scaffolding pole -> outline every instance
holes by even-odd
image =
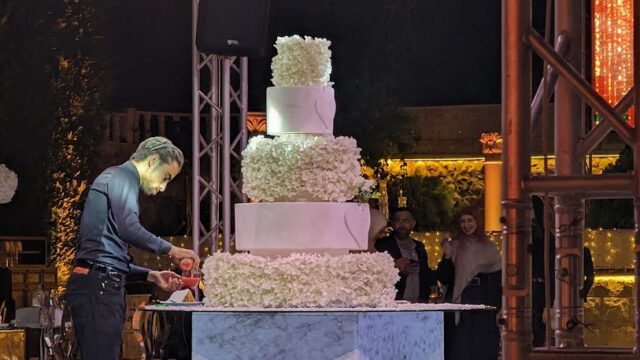
[[[531,54],[522,39],[531,26],[531,0],[502,0],[502,131],[504,136],[503,167],[503,209],[506,221],[504,228],[502,275],[503,294],[502,303],[502,350],[504,359],[524,359],[528,357],[531,340],[531,319],[529,290],[531,281],[530,258],[526,252],[530,243],[531,222],[527,221],[530,217],[530,204],[526,190],[522,185],[522,180],[530,173],[531,95]]]
[[[232,227],[233,203],[247,201],[241,191],[241,178],[239,173],[242,150],[247,146],[247,135],[246,122],[248,91],[248,61],[246,57],[232,57],[200,53],[195,44],[197,25],[198,0],[192,0],[192,112],[193,116],[192,129],[192,228],[193,250],[199,254],[201,244],[205,243],[209,244],[206,248],[211,252],[219,250],[230,252],[234,241],[234,233]],[[222,247],[218,245],[218,234],[222,234]]]
[[[555,247],[556,251],[555,266],[555,289],[554,316],[552,323],[556,339],[556,346],[560,348],[580,348],[584,346],[583,335],[583,306],[579,291],[584,281],[583,264],[584,199],[578,194],[563,193],[555,196]],[[584,132],[583,119],[583,100],[564,77],[557,80],[554,92],[555,96],[554,146],[556,155],[555,174],[559,176],[579,176],[583,174],[584,160],[577,148]],[[555,1],[555,30],[557,39],[564,35],[571,40],[565,61],[577,74],[582,74],[583,62],[582,16],[576,16],[584,13],[582,0]]]
[[[640,281],[640,144],[640,125],[633,128],[625,122],[622,115],[631,105],[635,106],[636,119],[640,114],[640,67],[637,61],[640,57],[640,22],[634,22],[634,86],[612,108],[584,78],[582,72],[584,57],[582,45],[584,5],[580,0],[555,1],[556,50],[531,28],[531,1],[503,0],[502,27],[502,129],[505,147],[503,154],[505,190],[503,194],[505,225],[503,268],[503,299],[502,324],[503,358],[519,360],[528,358],[530,342],[530,316],[527,302],[530,283],[530,265],[524,249],[529,240],[529,219],[526,202],[530,193],[547,193],[555,198],[556,226],[556,257],[555,262],[556,294],[553,323],[557,347],[578,348],[583,346],[583,306],[578,292],[584,281],[583,262],[584,199],[603,197],[634,197],[635,215],[635,268],[636,282]],[[536,96],[533,109],[525,100],[530,96],[530,50],[535,51],[558,75],[555,87],[555,138],[556,174],[535,177],[531,176],[528,162],[530,135],[525,128],[547,100],[541,95]],[[613,129],[634,151],[634,173],[629,175],[585,176],[583,160],[604,138]],[[585,136],[583,102],[587,103],[602,116],[603,121]],[[640,356],[640,304],[635,302],[636,323],[635,354]],[[634,19],[640,18],[640,1],[634,1]],[[560,54],[565,41],[569,41],[566,58]],[[640,298],[640,287],[636,287],[636,298]]]

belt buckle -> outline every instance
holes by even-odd
[[[124,281],[124,275],[116,271],[108,271],[107,274],[107,276],[111,279],[120,283],[123,283]]]
[[[93,266],[93,270],[107,274],[109,273],[109,271],[108,267],[102,264],[98,263],[93,263],[92,268]]]

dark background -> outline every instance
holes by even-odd
[[[265,109],[265,90],[271,83],[270,61],[275,54],[273,44],[277,36],[298,34],[324,37],[332,41],[332,80],[335,84],[337,107],[335,135],[352,135],[372,159],[380,159],[379,153],[390,154],[394,151],[377,145],[384,141],[398,144],[399,122],[388,121],[397,118],[397,106],[426,106],[472,104],[496,104],[500,102],[500,42],[501,0],[464,1],[460,0],[323,0],[271,0],[266,56],[249,60],[249,111],[260,111]],[[43,235],[50,217],[47,192],[52,134],[57,114],[56,96],[52,95],[52,79],[57,66],[52,27],[56,24],[51,11],[57,2],[8,0],[0,3],[0,15],[9,10],[9,21],[0,28],[0,80],[0,160],[19,175],[18,190],[11,203],[0,206],[0,234]],[[106,112],[132,108],[149,111],[191,112],[191,0],[112,0],[107,2],[90,2],[98,9],[94,18],[102,24],[96,32],[100,38],[90,50],[106,55],[100,61],[102,88],[109,91],[109,99],[102,104]],[[171,133],[180,147],[189,151],[190,126],[177,122]],[[534,26],[543,33],[545,1],[534,1]],[[185,225],[178,222],[159,232],[170,234],[183,230]],[[534,87],[541,76],[540,63],[534,55]],[[112,164],[101,158],[94,158],[97,173]],[[188,191],[176,185],[176,191]]]
[[[334,0],[316,1],[272,0],[269,19],[268,47],[266,57],[249,59],[250,111],[260,111],[265,109],[265,88],[271,85],[270,61],[275,54],[274,42],[277,36],[298,34],[323,37],[332,41],[332,80],[337,93],[346,83],[367,77],[385,85],[388,94],[405,106],[422,106],[500,103],[500,1],[435,0]],[[144,110],[191,112],[191,0],[117,0],[110,2],[108,17],[108,35],[114,83],[112,105],[114,109],[133,107]],[[534,1],[534,25],[543,33],[544,1]],[[534,81],[539,78],[539,63],[535,70]],[[338,108],[350,105],[338,103]]]

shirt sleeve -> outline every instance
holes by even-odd
[[[139,217],[139,210],[137,198],[139,190],[139,186],[137,182],[127,178],[125,174],[120,174],[120,176],[114,176],[109,182],[107,186],[107,194],[114,222],[119,236],[125,241],[134,247],[153,252],[154,254],[164,255],[168,254],[171,248],[171,244],[148,231],[140,224]]]
[[[430,268],[428,260],[428,254],[423,244],[421,243],[416,243],[417,249],[421,253],[423,254],[424,258],[424,264],[421,264],[422,270],[420,271],[426,271],[424,278],[426,282],[424,285],[428,287],[428,291],[430,292],[432,287],[436,285],[437,281],[437,272]]]
[[[444,285],[448,286],[452,286],[454,282],[455,276],[455,268],[452,263],[451,259],[446,259],[443,257],[439,263],[437,269],[437,279]]]
[[[147,282],[148,275],[151,270],[134,264],[130,264],[130,270],[126,277],[127,283],[143,282]]]

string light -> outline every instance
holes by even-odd
[[[595,0],[593,4],[593,82],[595,89],[609,104],[614,105],[631,88],[633,81],[633,0]],[[625,115],[631,125],[634,124],[633,110]],[[594,117],[596,122],[600,120],[599,114]]]
[[[634,267],[634,255],[633,251],[634,243],[633,230],[629,229],[601,230],[589,229],[585,229],[584,236],[584,243],[591,251],[595,268],[600,269],[615,269],[619,270],[630,269]],[[423,243],[428,254],[430,268],[436,268],[439,261],[442,255],[440,243],[442,239],[450,236],[450,232],[413,232],[411,237]],[[489,240],[495,243],[501,255],[503,253],[502,249],[503,237],[501,232],[493,232],[487,234]]]

